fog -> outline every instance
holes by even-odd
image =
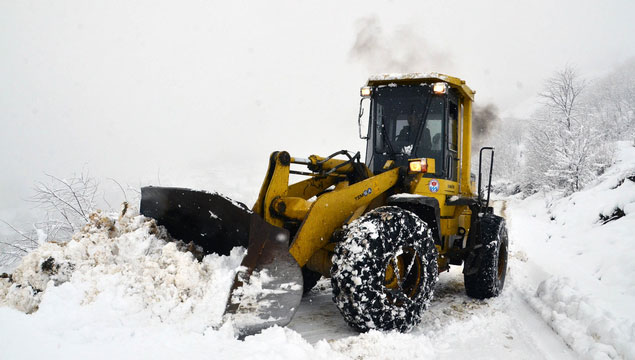
[[[32,208],[23,201],[31,196],[34,182],[46,180],[46,173],[64,177],[87,170],[107,187],[115,187],[110,178],[131,189],[143,184],[181,185],[223,191],[244,201],[252,200],[266,169],[269,152],[282,149],[302,158],[314,153],[323,155],[343,149],[362,150],[365,144],[357,136],[358,93],[370,72],[440,72],[462,77],[476,92],[477,103],[495,105],[502,117],[528,117],[545,78],[568,62],[586,76],[601,75],[635,55],[634,2],[548,1],[437,2],[401,1],[388,2],[202,1],[173,2],[157,1],[1,1],[0,8],[0,218],[12,221],[29,215]]]

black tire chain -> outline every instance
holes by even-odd
[[[333,291],[333,300],[349,325],[359,331],[366,331],[372,329],[408,331],[420,322],[422,313],[427,307],[433,295],[433,288],[438,278],[437,251],[429,228],[425,222],[412,212],[393,206],[386,206],[374,210],[364,215],[347,226],[342,233],[341,242],[336,246],[331,273],[331,279]],[[387,261],[405,247],[411,248],[421,257],[422,265],[421,282],[424,286],[411,298],[402,293],[396,294],[398,301],[390,301],[385,292],[384,280]]]

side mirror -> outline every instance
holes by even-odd
[[[491,188],[492,174],[493,170],[494,152],[494,147],[481,147],[479,154],[479,162],[478,185],[478,199],[482,206],[483,199],[482,190],[482,171],[483,151],[491,151],[491,156],[489,164],[490,170],[489,168],[489,173],[487,189],[487,198],[485,206],[485,210],[486,212],[489,206]]]
[[[367,97],[363,97],[360,101],[358,119],[359,137],[364,140],[368,139],[368,135],[364,136],[362,134],[362,118],[365,113],[371,114],[370,113],[370,101],[366,101],[366,102],[363,100],[371,100]],[[365,124],[364,128],[368,129],[368,124]]]

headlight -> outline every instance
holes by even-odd
[[[440,83],[435,83],[433,87],[433,90],[435,94],[445,94],[447,90],[447,84],[443,82],[438,82]]]
[[[417,173],[421,172],[424,173],[428,171],[427,159],[423,158],[422,159],[418,159],[410,160],[409,165],[409,169],[411,173]]]
[[[365,86],[360,89],[360,95],[363,97],[370,97],[371,95],[372,90],[371,87]]]

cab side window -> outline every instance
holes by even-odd
[[[433,98],[431,101],[429,110],[422,140],[423,140],[422,147],[424,149],[438,152],[442,152],[442,135],[444,111],[444,100],[439,98]]]
[[[450,102],[449,106],[448,119],[448,141],[449,149],[454,151],[458,151],[458,107],[454,102]]]
[[[449,180],[456,181],[458,180],[458,143],[459,139],[458,134],[458,105],[451,99],[448,104],[447,136],[447,156],[446,160],[447,168],[447,177]]]

